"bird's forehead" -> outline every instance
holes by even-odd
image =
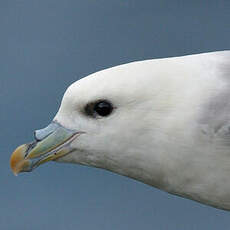
[[[74,103],[82,101],[83,102],[100,99],[111,99],[118,100],[122,98],[122,100],[129,100],[137,95],[141,98],[148,88],[148,77],[145,78],[145,81],[142,81],[142,77],[148,75],[142,72],[139,66],[143,63],[138,63],[134,64],[130,63],[132,64],[124,65],[100,71],[90,75],[75,82],[68,88],[64,96],[65,101],[70,101]],[[138,94],[137,91],[141,91]],[[145,88],[145,90],[142,89]]]
[[[75,104],[78,103],[85,103],[98,100],[99,99],[107,99],[111,97],[116,98],[116,88],[111,85],[109,81],[105,80],[97,80],[92,78],[94,77],[91,76],[84,78],[74,83],[69,87],[65,93],[64,98],[64,102]],[[122,91],[120,91],[121,95]]]

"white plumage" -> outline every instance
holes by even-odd
[[[93,74],[76,82],[69,87],[64,96],[59,110],[54,120],[67,129],[85,132],[71,143],[72,152],[56,161],[78,163],[103,168],[138,180],[166,191],[223,209],[230,209],[230,184],[229,180],[230,174],[230,51],[223,51],[187,56],[143,61],[131,63],[107,69]],[[105,117],[87,115],[85,111],[86,106],[102,100],[110,101],[114,108],[111,114]]]

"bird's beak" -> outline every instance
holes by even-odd
[[[35,137],[35,141],[28,144],[24,144],[20,146],[15,150],[11,156],[10,163],[11,168],[14,174],[16,175],[21,172],[27,172],[31,171],[35,168],[44,163],[61,157],[73,151],[73,149],[70,145],[72,141],[83,132],[78,132],[71,130],[65,128],[56,122],[53,122],[45,128],[40,130],[35,131],[34,135]]]

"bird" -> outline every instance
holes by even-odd
[[[121,175],[129,177],[169,193],[196,201],[219,209],[230,210],[230,65],[230,50],[212,52],[131,62],[99,71],[89,75],[71,84],[65,92],[59,109],[53,120],[47,127],[34,132],[34,141],[20,146],[12,153],[10,160],[11,169],[16,174],[23,172],[29,172],[46,162],[51,161],[80,164],[105,169]]]

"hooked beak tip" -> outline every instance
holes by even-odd
[[[25,144],[20,146],[12,153],[10,160],[10,165],[11,169],[13,172],[16,177],[18,174],[26,169],[28,170],[30,165],[30,161],[27,159],[25,159],[25,156],[28,146],[29,145]]]

